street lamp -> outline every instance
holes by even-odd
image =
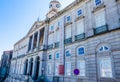
[[[42,76],[44,73],[44,68],[40,69],[42,70]]]

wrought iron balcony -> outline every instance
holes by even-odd
[[[96,34],[100,34],[108,31],[108,25],[106,25],[96,28],[94,28],[94,33]]]
[[[47,49],[52,49],[53,48],[53,44],[50,45],[49,44]]]
[[[17,58],[22,58],[26,55],[24,54],[17,56]]]
[[[72,38],[69,38],[64,40],[64,44],[67,44],[72,43]]]
[[[75,36],[75,41],[81,40],[85,38],[85,33],[80,34]]]
[[[59,46],[59,42],[56,42],[54,46],[56,48],[60,47]]]

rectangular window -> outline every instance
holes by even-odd
[[[66,39],[70,38],[72,34],[71,33],[71,25],[67,25],[69,26],[65,27],[65,37]]]
[[[48,38],[48,45],[53,44],[54,40],[53,42],[54,37],[53,33],[49,35]]]
[[[58,22],[58,27],[60,27],[60,22]]]
[[[59,63],[55,63],[55,75],[59,75]]]
[[[80,71],[79,77],[80,76],[85,76],[85,61],[83,60],[78,61],[78,65],[77,63],[78,68]]]
[[[80,8],[77,12],[77,15],[80,16],[81,16],[82,12],[82,10]]]
[[[67,16],[66,19],[67,22],[70,22],[71,18],[70,16]]]
[[[66,63],[65,67],[66,65],[65,70],[67,72],[65,72],[67,76],[70,76],[71,74],[71,62],[66,62]]]
[[[99,27],[106,25],[105,15],[105,11],[101,11],[95,14],[96,27],[96,28]]]
[[[56,36],[55,40],[56,42],[60,42],[60,30],[57,30],[56,32]]]
[[[108,58],[101,58],[100,61],[100,73],[101,77],[112,77],[112,69],[111,60],[108,56]]]
[[[84,33],[84,21],[82,20],[80,20],[75,23],[77,23],[76,26],[77,24],[76,34],[78,35]]]
[[[101,0],[95,0],[96,7],[97,6],[101,4]]]
[[[52,74],[52,70],[51,72],[52,68],[52,67],[50,63],[48,65],[48,74]]]

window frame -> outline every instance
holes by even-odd
[[[72,71],[71,62],[69,61],[70,62],[65,62],[65,74],[66,76],[71,76],[72,75]],[[68,67],[67,69],[67,64],[70,64],[70,67]],[[69,70],[70,75],[68,73],[68,68],[69,68],[70,72]]]
[[[47,68],[47,73],[48,75],[52,75],[52,63],[48,63]],[[49,67],[50,67],[50,68],[49,69]]]
[[[77,15],[78,17],[82,15],[83,15],[83,11],[80,7],[78,10],[77,8]],[[79,14],[79,11],[81,11],[81,14]]]
[[[48,57],[49,60],[52,60],[52,54],[49,54]],[[50,57],[51,55],[51,59]]]
[[[99,52],[103,52],[108,51],[110,50],[109,46],[104,45],[99,48]],[[105,48],[106,47],[109,49],[105,50]],[[102,47],[102,51],[100,50]]]
[[[54,43],[53,39],[54,41],[54,34],[52,33],[53,34],[49,34],[48,37],[48,45],[50,45]]]
[[[68,57],[71,57],[71,51],[72,50],[68,49],[66,50],[65,51],[65,56]],[[68,51],[69,51],[69,55],[67,56],[66,53]]]
[[[56,36],[55,42],[60,42],[60,30],[57,30],[55,33],[55,38]]]
[[[102,78],[113,78],[114,77],[113,72],[112,59],[111,57],[107,56],[105,57],[103,57],[99,58],[99,77]],[[105,60],[105,62],[107,58],[107,60],[110,59],[109,62],[110,60],[110,65],[111,69],[110,67],[111,73],[111,77],[106,76],[102,76],[102,74],[101,69],[102,71],[101,64],[101,59],[102,61]],[[107,69],[108,69],[108,68],[107,67]]]
[[[55,63],[55,76],[59,76],[59,63],[57,63],[59,62]],[[57,70],[57,71],[56,72],[56,70]]]
[[[85,54],[85,47],[84,46],[80,46],[78,47],[77,48],[77,56],[84,56]],[[84,48],[84,53],[83,54],[79,54],[79,50],[80,48]]]
[[[85,32],[85,23],[84,19],[83,19],[76,21],[76,35],[77,35],[81,34]],[[83,29],[82,27],[83,31],[84,32],[79,33],[81,32],[77,33],[79,32],[77,31],[79,27],[79,29],[82,28],[77,25],[81,23],[83,23]]]
[[[82,60],[77,61],[77,69],[78,67],[79,71],[81,71],[80,68],[80,62],[83,61],[84,61],[84,69],[83,67],[84,72],[84,76],[79,75],[81,74],[81,73],[77,76],[84,77],[86,76],[86,63],[85,59],[80,59]]]
[[[58,52],[55,53],[55,57],[56,59],[60,59],[60,53]],[[59,53],[59,57],[57,58],[57,56]]]
[[[101,0],[98,1],[94,0],[94,5],[97,6],[101,5],[103,1]],[[97,1],[97,5],[96,3]],[[99,3],[98,4],[98,2],[99,2]]]
[[[73,26],[69,25],[65,27],[65,39],[71,38],[72,36],[72,27]],[[70,32],[67,31],[69,28]]]
[[[106,16],[106,12],[105,9],[102,9],[94,13],[95,24],[95,28],[97,28],[103,26],[107,24]],[[98,17],[101,13],[105,13],[103,14],[104,16],[104,25],[103,25],[97,22],[101,22],[101,20],[97,21]],[[100,16],[100,18],[101,18],[101,17]],[[102,19],[102,21],[103,21],[103,20]]]

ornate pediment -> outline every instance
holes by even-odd
[[[42,21],[36,21],[32,26],[27,35],[28,35],[37,29],[43,24],[45,23]]]

